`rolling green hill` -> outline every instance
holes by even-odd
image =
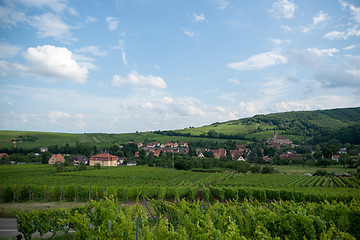
[[[146,132],[123,134],[86,133],[80,134],[58,133],[19,131],[0,131],[0,148],[13,148],[12,140],[17,139],[22,141],[17,143],[17,147],[27,149],[57,145],[62,147],[67,143],[71,146],[78,144],[83,144],[91,146],[106,147],[116,144],[122,144],[131,141],[137,142],[152,141],[157,141],[161,142],[170,141],[186,141],[190,142],[215,140],[219,142],[231,140],[235,140],[242,143],[261,140],[272,136],[276,127],[278,134],[287,136],[293,141],[300,141],[307,140],[324,135],[335,134],[343,129],[352,132],[357,132],[360,125],[360,107],[355,108],[349,108],[325,110],[276,113],[264,115],[257,115],[253,117],[230,121],[222,123],[217,123],[197,128],[187,128],[181,130]]]
[[[349,108],[325,110],[276,113],[264,115],[256,115],[253,117],[230,121],[222,123],[214,123],[210,125],[198,128],[192,128],[174,131],[170,131],[170,134],[180,135],[210,137],[221,138],[225,139],[227,138],[249,140],[263,140],[273,135],[275,129],[277,129],[278,133],[289,137],[292,141],[297,140],[308,140],[321,134],[348,128],[360,123],[360,107],[355,108]]]

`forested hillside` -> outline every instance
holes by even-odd
[[[250,141],[263,140],[268,137],[272,136],[275,128],[281,135],[287,136],[294,141],[319,141],[324,138],[336,138],[343,142],[359,143],[359,137],[360,126],[360,107],[356,108],[350,108],[326,110],[308,111],[277,113],[262,115],[256,115],[253,117],[230,121],[223,123],[214,123],[210,125],[199,128],[191,128],[175,131],[155,132],[157,133],[169,135],[206,137],[213,138],[250,140]]]

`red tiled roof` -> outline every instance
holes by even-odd
[[[65,162],[65,160],[61,154],[56,154],[51,157],[54,158],[55,158],[57,162]]]
[[[90,157],[91,160],[95,160],[96,157],[97,159],[98,160],[118,160],[118,157],[114,155],[111,155],[108,153],[104,154],[100,154],[94,155]]]

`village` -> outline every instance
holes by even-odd
[[[278,135],[274,129],[274,137],[266,139],[266,149],[260,149],[261,154],[256,155],[260,160],[254,160],[252,150],[257,151],[256,149],[252,149],[245,145],[235,145],[234,149],[230,149],[220,148],[216,149],[206,148],[197,148],[193,149],[187,142],[166,142],[162,143],[158,142],[140,142],[136,143],[128,141],[127,145],[134,145],[133,151],[130,157],[127,157],[122,154],[110,154],[107,149],[89,154],[88,157],[82,154],[59,153],[50,152],[47,147],[39,147],[39,153],[33,153],[38,158],[46,154],[48,155],[48,160],[41,162],[52,165],[59,164],[71,164],[75,166],[83,165],[98,166],[134,166],[145,163],[140,160],[146,157],[159,157],[164,154],[189,155],[203,159],[207,158],[222,159],[237,161],[247,161],[255,163],[273,163],[274,155],[266,154],[271,149],[282,152],[276,157],[282,161],[291,164],[302,159],[294,149],[294,145],[288,138]],[[338,162],[340,158],[341,154],[347,154],[346,148],[341,148],[336,154],[331,156],[331,160]],[[9,155],[5,153],[0,153],[0,159],[8,159]],[[25,164],[25,162],[21,162],[9,161],[10,164]],[[310,145],[309,150],[313,156],[315,152]]]

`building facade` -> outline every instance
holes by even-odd
[[[52,155],[48,162],[48,163],[54,165],[52,164],[60,163],[64,163],[65,161],[64,157],[60,154],[55,154],[53,155]]]
[[[100,164],[100,166],[117,166],[118,164],[118,157],[114,155],[110,155],[109,153],[103,153],[105,154],[100,154],[94,155],[90,157],[90,166],[93,166],[97,164]]]

